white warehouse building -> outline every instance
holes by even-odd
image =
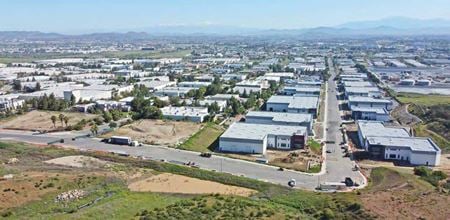
[[[161,108],[161,111],[164,117],[167,118],[175,120],[189,120],[195,122],[203,122],[205,117],[208,115],[208,108],[202,107],[173,107],[169,106],[167,107]]]
[[[438,166],[440,162],[441,150],[430,138],[425,138],[411,137],[409,133],[404,128],[390,127],[386,127],[382,122],[364,121],[358,121],[358,138],[361,146],[375,158],[389,160],[404,161],[414,165]]]
[[[296,126],[262,124],[244,123],[234,122],[221,136],[219,140],[219,150],[225,152],[249,153],[252,154],[265,154],[267,149],[267,148],[282,149],[302,148],[305,144],[307,140],[307,134],[306,127]]]
[[[309,134],[312,134],[313,118],[311,114],[299,113],[272,112],[264,111],[249,111],[245,117],[245,123],[265,124],[284,125],[301,126],[306,127]]]
[[[266,111],[282,112],[301,113],[308,113],[313,115],[313,117],[316,117],[318,106],[319,108],[319,97],[315,96],[281,96],[275,95],[270,97],[266,104]]]

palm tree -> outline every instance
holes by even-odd
[[[93,124],[90,129],[90,130],[94,136],[95,135],[98,133],[98,126],[95,124]]]
[[[58,117],[61,123],[61,126],[63,126],[64,117],[66,117],[62,114],[58,114],[60,115]]]
[[[69,120],[69,117],[66,116],[65,115],[63,119],[66,126],[67,128]]]
[[[50,118],[55,128],[56,128],[56,125],[55,125],[57,118],[55,115],[52,115],[51,118]]]

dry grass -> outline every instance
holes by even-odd
[[[0,122],[0,128],[10,129],[25,130],[51,131],[63,128],[66,124],[62,125],[58,118],[57,120],[55,124],[56,128],[54,126],[51,120],[51,118],[53,115],[57,117],[61,114],[63,114],[69,118],[68,125],[74,125],[83,119],[87,120],[92,119],[99,116],[92,114],[88,114],[69,112],[63,112],[41,111],[32,111],[22,115],[13,118],[9,120],[3,121]]]
[[[448,207],[450,203],[450,197],[442,193],[436,192],[432,186],[425,182],[420,180],[415,176],[390,169],[384,168],[377,168],[372,170],[371,175],[371,185],[367,190],[363,190],[360,196],[365,209],[376,215],[381,219],[418,219],[422,218],[429,219],[447,219],[450,214]]]

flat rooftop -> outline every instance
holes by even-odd
[[[274,112],[266,111],[249,111],[246,116],[247,117],[271,118],[272,121],[281,122],[294,122],[299,123],[304,122],[308,122],[312,121],[312,116],[311,114],[297,113]]]
[[[187,87],[166,87],[162,89],[159,91],[170,92],[186,92],[186,93],[190,91],[191,90],[195,90],[199,88]]]
[[[314,109],[318,107],[319,101],[319,97],[315,96],[281,96],[275,95],[271,97],[270,97],[267,103],[274,104],[288,104],[288,108],[297,109]]]
[[[284,90],[295,90],[297,92],[313,92],[318,93],[316,92],[320,93],[320,87],[308,87],[292,86],[288,86],[284,87]]]
[[[343,84],[345,87],[372,87],[373,85],[373,84],[367,81],[344,81]]]
[[[345,87],[345,91],[349,93],[365,93],[376,92],[380,92],[380,90],[376,87]]]
[[[349,108],[351,108],[351,111],[369,112],[371,112],[379,114],[389,114],[387,110],[384,108],[369,107],[353,106],[353,105]]]
[[[360,132],[362,133],[363,137],[410,137],[410,135],[405,128],[398,128],[386,127],[382,122],[370,121],[359,121],[357,122]]]
[[[378,145],[397,147],[408,148],[413,151],[418,152],[440,152],[440,148],[429,138],[406,137],[370,137],[366,140],[368,140],[369,144]]]
[[[354,96],[349,96],[348,99],[349,102],[358,102],[375,103],[384,103],[388,104],[392,103],[392,101],[384,99],[370,97]]]
[[[221,138],[243,139],[254,140],[263,140],[268,134],[275,135],[282,135],[291,136],[296,133],[306,134],[306,127],[298,126],[273,125],[265,124],[256,124],[248,123],[234,122],[221,136]]]
[[[161,108],[161,111],[163,115],[180,116],[192,117],[201,116],[208,114],[208,109],[204,107],[169,107],[171,106],[167,107]]]

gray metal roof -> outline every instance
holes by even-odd
[[[358,121],[358,125],[359,129],[363,136],[364,137],[410,137],[410,134],[403,128],[397,128],[385,127],[385,126],[382,122],[370,121]]]
[[[388,146],[395,147],[408,148],[413,151],[424,152],[439,152],[440,148],[429,138],[406,137],[368,137],[367,139],[369,143],[370,144]]]
[[[312,116],[311,114],[299,113],[291,113],[279,112],[259,111],[249,111],[246,116],[247,118],[250,117],[255,117],[268,118],[272,120],[272,121],[281,122],[294,122],[299,123],[304,122],[308,122],[312,121]]]
[[[365,93],[376,92],[380,92],[380,90],[376,87],[345,87],[345,91],[349,93]]]
[[[352,105],[350,108],[351,108],[351,111],[369,112],[374,112],[378,114],[389,114],[387,110],[384,108],[369,107],[365,107],[357,106]]]
[[[374,103],[382,103],[391,104],[392,102],[392,101],[384,99],[377,98],[371,97],[353,96],[349,96],[348,99],[349,102],[357,102]]]
[[[373,85],[373,84],[367,81],[344,81],[343,83],[345,87],[372,87]]]
[[[307,87],[291,86],[287,86],[283,88],[285,89],[283,90],[295,90],[297,92],[320,92],[321,87]]]
[[[273,125],[267,124],[258,124],[246,123],[234,122],[221,136],[221,138],[245,139],[254,140],[263,140],[268,134],[275,135],[282,135],[291,136],[295,133],[306,134],[306,127],[298,126]]]
[[[272,104],[287,104],[288,108],[295,109],[314,109],[318,107],[319,101],[319,97],[315,96],[280,96],[276,95],[271,97],[270,97],[267,103]]]

